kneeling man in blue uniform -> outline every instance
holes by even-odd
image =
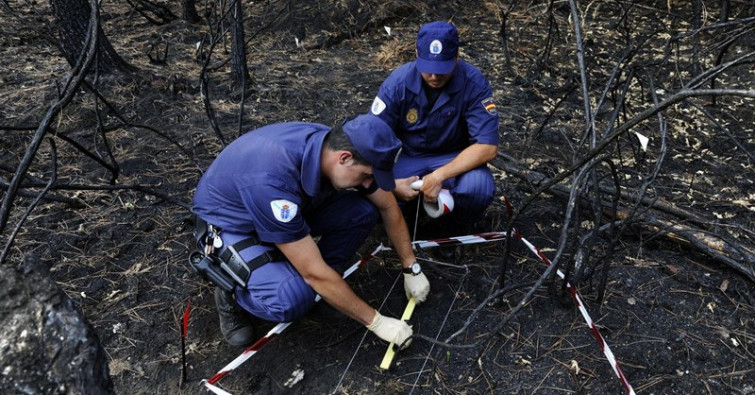
[[[401,149],[401,143],[387,124],[375,116],[366,113],[334,127],[311,123],[285,123],[269,125],[246,133],[226,147],[213,162],[196,187],[193,209],[197,223],[196,234],[199,249],[197,259],[208,259],[217,265],[204,265],[203,269],[214,268],[205,275],[219,285],[215,292],[221,331],[228,343],[235,346],[246,346],[255,340],[250,314],[268,321],[285,322],[297,319],[314,306],[316,294],[342,313],[364,325],[385,341],[401,344],[412,335],[412,327],[397,319],[383,316],[354,293],[338,272],[353,261],[356,252],[378,222],[382,222],[404,268],[404,285],[407,296],[423,302],[429,291],[429,282],[416,261],[407,227],[392,191],[395,187],[393,168]]]
[[[403,150],[394,169],[397,184],[394,193],[401,203],[415,201],[422,192],[424,202],[437,203],[442,190],[449,192],[453,200],[453,211],[434,221],[434,228],[445,231],[449,237],[469,230],[472,224],[481,218],[485,210],[492,202],[495,191],[495,182],[486,164],[496,157],[499,140],[499,118],[490,84],[479,69],[459,58],[459,36],[455,26],[447,22],[437,21],[423,25],[418,32],[416,44],[417,59],[395,69],[382,84],[371,106],[371,113],[381,118],[392,128],[403,144]]]

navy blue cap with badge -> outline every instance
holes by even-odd
[[[452,72],[456,63],[456,58],[458,54],[459,40],[459,36],[456,28],[452,24],[445,22],[437,21],[423,25],[419,31],[417,41],[417,56],[416,67],[421,73],[444,74],[448,74]]]
[[[395,187],[393,168],[401,151],[402,143],[396,137],[390,126],[378,117],[371,114],[363,114],[343,123],[343,130],[358,152],[372,168],[373,174],[378,187],[387,191],[392,191]]]

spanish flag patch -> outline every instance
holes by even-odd
[[[497,113],[496,105],[495,105],[493,97],[489,97],[481,101],[481,103],[484,108],[489,114],[494,115]]]

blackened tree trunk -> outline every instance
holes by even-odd
[[[90,23],[90,6],[86,0],[50,0],[54,15],[63,53],[70,65],[74,66],[83,51]],[[100,72],[107,73],[118,71],[134,71],[135,68],[122,59],[117,53],[105,35],[101,28],[98,28],[98,55],[97,62]]]
[[[191,23],[196,23],[200,21],[200,18],[196,10],[196,0],[181,0],[182,18],[185,21]]]
[[[246,58],[246,52],[244,35],[243,12],[242,4],[241,0],[233,0],[230,5],[232,18],[231,25],[231,38],[232,42],[231,49],[231,68],[232,80],[235,87],[240,87],[244,91],[250,80]]]
[[[693,27],[698,33],[693,36],[693,52],[692,71],[692,75],[695,76],[699,75],[701,71],[700,58],[701,45],[700,40],[701,32],[700,34],[699,30],[702,26],[703,21],[703,7],[702,0],[695,0],[694,3]]]

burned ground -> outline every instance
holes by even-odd
[[[97,83],[102,99],[83,89],[55,122],[59,185],[75,186],[49,192],[66,202],[43,201],[22,225],[6,264],[17,265],[30,254],[49,266],[53,278],[94,327],[109,359],[109,370],[118,393],[203,393],[201,384],[240,353],[222,343],[210,287],[191,272],[186,261],[192,245],[188,208],[198,178],[222,147],[208,119],[202,95],[210,100],[216,121],[227,140],[256,127],[280,121],[304,121],[328,124],[367,110],[382,80],[398,65],[412,58],[414,34],[422,22],[452,19],[461,30],[463,58],[480,68],[491,81],[501,117],[501,163],[492,167],[498,184],[497,199],[477,226],[480,231],[506,231],[509,218],[503,196],[518,210],[513,226],[552,260],[559,252],[568,200],[552,188],[533,196],[542,182],[530,177],[534,172],[549,179],[564,172],[586,151],[580,142],[586,126],[570,6],[565,1],[502,5],[495,2],[393,2],[328,1],[307,5],[273,1],[248,3],[248,59],[252,80],[239,118],[240,93],[229,87],[223,43],[215,47],[208,91],[200,92],[199,74],[206,51],[197,51],[208,26],[177,21],[156,27],[123,4],[103,4],[105,31],[119,53],[141,71],[134,77],[102,77]],[[425,264],[433,288],[428,301],[417,308],[411,320],[418,337],[387,372],[377,368],[387,346],[358,324],[322,307],[294,324],[219,383],[231,393],[386,393],[617,394],[626,392],[561,281],[547,281],[513,316],[509,316],[547,268],[516,239],[508,249],[500,242],[466,246],[457,267]],[[637,394],[755,394],[755,285],[752,278],[670,231],[645,217],[624,229],[615,242],[596,242],[593,254],[607,253],[592,275],[577,286],[592,317]],[[694,219],[667,219],[678,226],[704,222],[709,236],[725,230],[748,251],[754,243],[753,97],[722,95],[715,99],[693,97],[664,109],[668,148],[652,187],[652,198],[694,214]],[[694,29],[694,6],[660,2],[598,1],[581,5],[587,75],[594,107],[627,45],[638,48],[624,64],[638,80],[653,80],[661,100],[694,78],[693,54],[698,50],[701,69],[712,69],[725,45],[724,63],[753,51],[753,23],[672,39]],[[69,66],[34,27],[50,19],[44,7],[33,9],[12,1],[0,34],[3,68],[0,107],[3,146],[0,175],[8,181],[30,142],[32,131],[42,118]],[[625,192],[636,193],[660,160],[662,135],[653,116],[615,141],[615,168]],[[406,304],[394,255],[385,251],[348,279],[358,294],[386,314],[398,317]],[[617,124],[629,121],[652,101],[653,93],[639,82],[629,87]],[[716,80],[716,87],[754,91],[752,66],[727,68]],[[579,237],[595,226],[586,214],[569,227],[562,262],[573,261]],[[65,136],[106,159],[109,148],[118,170],[115,184],[110,184],[113,173],[62,140]],[[42,144],[28,181],[49,179],[51,145]],[[180,320],[189,302],[192,308],[186,345],[187,381],[182,383]],[[751,18],[755,10],[745,2],[729,1],[731,20]],[[168,44],[166,64],[150,63],[147,51]],[[15,224],[33,198],[19,196],[9,224]],[[706,4],[706,25],[716,24],[719,2]],[[386,239],[378,229],[361,251],[366,254]],[[622,85],[616,82],[605,97],[613,105],[619,103]],[[500,278],[505,252],[508,256],[503,291],[495,298],[488,297],[501,288]],[[647,153],[641,149],[634,132],[650,137]],[[599,295],[601,269],[607,268],[605,292]],[[611,114],[611,108],[595,114],[599,123]],[[459,331],[448,346],[427,340],[444,341]],[[260,335],[274,324],[260,325]]]

